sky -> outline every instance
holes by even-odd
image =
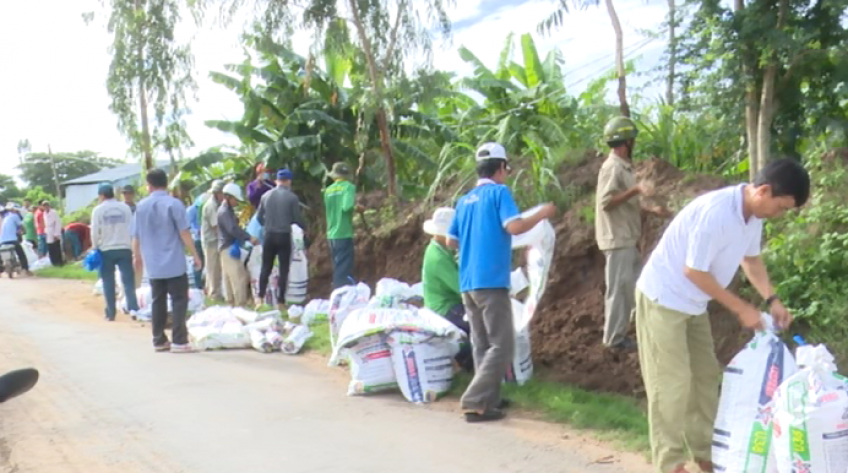
[[[111,40],[105,26],[106,14],[99,0],[41,0],[6,3],[0,16],[0,63],[3,67],[0,77],[0,173],[16,175],[18,140],[29,139],[35,152],[64,151],[92,150],[117,159],[136,159],[127,155],[127,142],[119,132],[115,115],[108,109],[109,99],[105,85],[110,59],[108,51]],[[434,67],[467,76],[472,68],[462,61],[457,52],[458,46],[466,46],[486,64],[495,67],[507,35],[512,31],[517,41],[522,33],[533,33],[541,57],[553,48],[560,48],[565,56],[566,86],[577,94],[591,79],[612,69],[614,62],[614,35],[606,10],[601,6],[570,12],[558,32],[545,36],[536,35],[536,27],[553,9],[553,0],[461,0],[449,12],[454,26],[450,43],[439,44],[434,55]],[[197,27],[189,17],[181,28],[181,36],[191,40],[199,89],[186,122],[196,147],[185,152],[188,157],[206,148],[223,144],[237,145],[235,137],[204,126],[206,120],[236,120],[241,116],[242,108],[237,96],[207,78],[210,71],[223,71],[224,64],[241,62],[243,53],[238,40],[243,24],[237,19],[227,27],[213,26]],[[614,0],[624,31],[626,59],[636,59],[639,70],[646,70],[656,65],[663,51],[663,41],[647,39],[641,32],[658,29],[664,18],[667,3],[663,0]],[[298,33],[293,40],[295,49],[305,54],[309,45],[308,35]],[[80,15],[95,11],[95,21],[87,26]],[[660,94],[658,87],[645,90],[646,95]],[[639,86],[639,78],[629,81],[630,86]]]

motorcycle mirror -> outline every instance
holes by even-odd
[[[39,379],[39,371],[33,368],[26,368],[10,372],[0,377],[0,404],[27,392],[33,388]]]

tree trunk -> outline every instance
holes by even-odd
[[[386,170],[388,183],[387,190],[389,196],[394,198],[397,194],[396,183],[395,163],[391,143],[387,116],[383,102],[381,77],[377,67],[371,43],[364,29],[356,0],[349,0],[349,4],[357,31],[366,59],[373,88],[377,110],[375,114],[379,131],[382,150],[385,158]]]
[[[669,107],[673,107],[674,103],[674,89],[677,54],[676,23],[676,4],[675,0],[668,0],[669,10],[669,29],[668,48],[669,52],[668,65],[668,74],[666,82],[666,102]]]
[[[620,109],[623,116],[630,117],[630,108],[627,100],[626,87],[626,72],[623,54],[623,34],[620,22],[612,1],[613,0],[605,0],[605,4],[615,32],[616,38],[616,63],[618,78],[618,95],[620,103]]]
[[[758,126],[760,115],[759,110],[758,91],[753,87],[746,92],[745,112],[746,122],[746,130],[749,160],[749,177],[752,182],[759,169],[759,124]]]
[[[144,41],[139,38],[137,49],[137,57],[139,65],[139,81],[138,85],[139,93],[139,102],[141,123],[142,145],[142,150],[144,161],[144,168],[146,172],[154,168],[151,145],[151,139],[149,126],[147,94],[146,87],[144,81],[145,72],[144,49]],[[135,7],[137,11],[143,9],[142,0],[135,0]],[[142,38],[146,32],[140,32]]]
[[[771,126],[773,115],[775,90],[775,82],[777,74],[777,64],[771,64],[765,68],[763,76],[762,88],[759,107],[758,129],[757,136],[758,142],[757,171],[761,170],[770,159],[771,139]]]

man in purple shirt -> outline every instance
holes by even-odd
[[[189,231],[185,206],[177,199],[167,193],[168,176],[162,169],[153,169],[146,174],[149,196],[138,203],[132,226],[134,264],[138,270],[146,265],[152,292],[152,327],[154,348],[158,352],[184,353],[194,351],[188,341],[186,320],[189,286],[186,268],[185,251],[189,251],[194,260],[194,269],[199,270],[202,264]],[[167,301],[170,295],[172,305],[172,343],[164,333],[168,315]]]
[[[267,192],[275,188],[275,184],[271,179],[271,173],[274,171],[270,169],[265,169],[264,163],[257,163],[256,168],[255,179],[247,184],[247,198],[254,210],[259,208],[262,196]]]

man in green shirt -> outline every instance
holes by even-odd
[[[454,253],[447,245],[447,233],[456,210],[446,207],[436,209],[432,218],[426,221],[423,226],[424,232],[432,236],[431,240],[425,251],[422,269],[422,278],[424,302],[425,307],[444,317],[463,331],[466,335],[470,335],[470,327],[468,322],[464,320],[465,311],[460,290],[459,279],[459,269]],[[456,361],[469,372],[473,372],[473,361],[470,344],[464,343],[456,357]]]
[[[356,193],[355,186],[350,182],[351,172],[347,164],[338,161],[333,166],[329,174],[335,181],[324,190],[324,199],[327,224],[327,237],[330,248],[333,265],[333,289],[353,284],[354,256],[354,245],[353,216],[355,210],[363,210],[355,203]]]
[[[25,213],[23,218],[24,230],[24,240],[30,242],[32,245],[33,251],[37,251],[38,246],[37,243],[37,235],[35,227],[35,219],[30,200],[25,200],[24,205]]]

